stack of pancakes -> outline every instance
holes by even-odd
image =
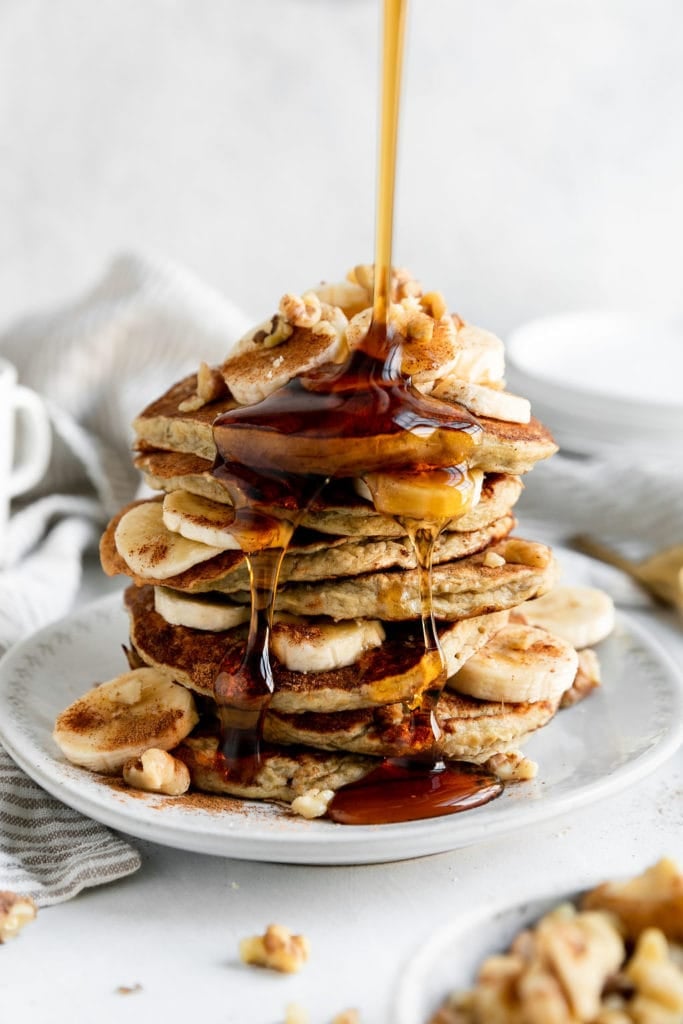
[[[357,268],[342,285],[323,285],[302,296],[284,296],[277,315],[247,335],[221,367],[206,367],[175,385],[136,418],[136,465],[157,495],[124,509],[108,526],[101,543],[102,564],[107,574],[126,574],[134,581],[125,594],[134,664],[155,667],[198,695],[203,723],[178,749],[199,788],[242,795],[291,799],[313,784],[334,788],[365,773],[381,757],[406,754],[401,726],[430,683],[434,665],[425,652],[415,555],[401,520],[378,512],[363,478],[335,477],[300,515],[284,558],[276,598],[270,653],[275,687],[263,721],[264,740],[279,747],[282,760],[271,760],[248,786],[211,766],[218,739],[206,725],[211,718],[216,676],[226,655],[244,650],[250,615],[250,575],[229,492],[213,469],[217,454],[212,424],[222,412],[259,401],[292,379],[340,357],[368,329],[372,268]],[[454,419],[464,415],[484,429],[466,472],[474,495],[465,514],[447,523],[433,551],[432,604],[448,678],[435,712],[440,731],[434,753],[445,758],[481,763],[518,748],[526,736],[550,720],[577,670],[565,643],[535,628],[508,624],[515,607],[549,590],[556,578],[552,552],[544,545],[510,536],[515,524],[513,510],[522,488],[520,476],[557,449],[546,428],[529,416],[527,403],[504,392],[502,345],[494,336],[448,313],[438,292],[426,295],[412,277],[395,273],[392,314],[406,338],[407,368],[417,389],[452,404]],[[289,516],[286,507],[267,510],[276,522]],[[552,678],[552,684],[528,688],[526,682]],[[526,680],[515,697],[515,672]]]

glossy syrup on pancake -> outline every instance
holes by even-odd
[[[419,393],[401,370],[403,338],[391,327],[389,314],[392,292],[392,243],[396,150],[403,42],[407,0],[385,0],[383,79],[373,312],[367,336],[342,364],[329,364],[305,378],[295,379],[257,405],[229,410],[216,419],[213,430],[217,453],[214,474],[224,483],[243,515],[260,516],[257,504],[277,504],[291,511],[292,527],[331,477],[393,472],[412,474],[465,465],[481,435],[481,426],[467,412],[455,419],[452,407]],[[434,543],[451,516],[411,518],[411,506],[398,498],[389,510],[407,531],[417,558],[422,629],[430,669],[427,684],[405,710],[402,732],[407,760],[386,761],[362,783],[344,787],[332,800],[328,814],[335,820],[359,825],[424,818],[463,810],[498,796],[503,786],[495,776],[478,766],[436,763],[432,752],[438,733],[434,711],[447,677],[439,643],[431,602],[431,568]],[[262,722],[275,686],[270,661],[270,634],[275,596],[288,538],[279,546],[246,552],[251,582],[251,617],[247,645],[238,665],[227,655],[214,683],[222,730],[221,755],[226,773],[243,780],[254,776],[269,753],[262,740]],[[467,479],[462,470],[450,482]]]

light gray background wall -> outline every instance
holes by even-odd
[[[372,258],[378,18],[376,0],[0,0],[0,328],[20,313],[72,297],[97,277],[112,254],[124,248],[158,251],[187,265],[257,316],[270,311],[281,292],[342,274],[349,265]],[[538,313],[577,307],[680,308],[683,224],[683,4],[678,0],[412,0],[397,221],[397,256],[469,318],[502,330]]]

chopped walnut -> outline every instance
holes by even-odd
[[[312,788],[294,799],[291,804],[291,809],[297,814],[305,818],[310,819],[324,816],[327,810],[329,804],[334,795],[334,791],[330,789],[326,789]]]
[[[293,335],[293,327],[285,318],[279,315],[275,315],[271,320],[270,331],[264,334],[260,340],[263,346],[267,348],[275,347],[285,341]]]
[[[391,300],[399,302],[408,297],[419,297],[422,293],[422,288],[420,284],[406,268],[393,267],[391,274]],[[369,264],[355,266],[347,275],[347,280],[365,289],[369,302],[372,298],[374,289],[374,265]]]
[[[572,706],[582,700],[601,684],[600,666],[597,654],[594,650],[586,648],[578,652],[578,666],[576,675],[570,688],[563,693],[560,703],[560,708],[566,708]]]
[[[297,973],[309,958],[310,950],[309,943],[305,936],[292,934],[286,927],[271,923],[263,936],[254,936],[243,939],[239,945],[240,958],[245,963],[264,967],[285,973]]]
[[[176,796],[184,794],[190,787],[190,774],[187,765],[164,750],[151,748],[142,753],[141,758],[135,758],[125,763],[122,770],[124,781],[130,786],[144,791]]]
[[[525,756],[519,751],[509,751],[504,753],[496,753],[486,760],[485,766],[502,780],[506,782],[523,781],[528,781],[536,777],[538,770],[538,764]]]
[[[502,549],[506,561],[510,563],[526,565],[532,568],[544,569],[548,567],[552,557],[548,548],[532,542],[517,538],[513,538],[504,542]]]
[[[484,566],[491,568],[498,568],[506,564],[506,559],[500,554],[494,551],[488,550],[484,556],[483,561]]]
[[[207,363],[201,361],[197,376],[197,387],[196,394],[180,403],[178,407],[180,412],[195,411],[227,394],[227,387],[222,375],[218,369],[210,367]]]
[[[321,320],[321,302],[318,296],[313,292],[307,292],[301,297],[292,293],[286,293],[281,299],[279,305],[279,311],[282,317],[291,325],[303,328],[311,328]]]
[[[419,341],[431,341],[433,337],[435,325],[434,319],[431,316],[424,312],[417,311],[408,315],[406,324],[405,333],[407,337]]]
[[[420,300],[422,306],[435,320],[439,320],[448,314],[448,307],[445,299],[441,292],[433,291],[423,295]]]
[[[671,1024],[682,1019],[683,1009],[683,973],[671,959],[666,938],[658,928],[648,928],[640,934],[633,955],[625,969],[625,973],[635,986],[636,992],[629,1005],[635,1020],[642,1021],[670,1020]],[[662,1016],[667,1013],[671,1014],[670,1018]]]
[[[0,944],[16,936],[25,925],[34,920],[37,914],[37,906],[31,897],[22,896],[10,891],[0,891]]]
[[[310,1024],[310,1016],[307,1010],[298,1004],[292,1003],[286,1006],[284,1024]]]
[[[625,928],[629,938],[636,939],[645,928],[655,927],[661,930],[668,939],[683,943],[683,874],[674,861],[668,858],[664,858],[640,875],[626,882],[609,882],[599,886],[584,897],[582,907],[593,909],[601,909],[617,915]]]

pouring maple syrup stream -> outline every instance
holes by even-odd
[[[471,765],[448,766],[431,754],[439,733],[434,711],[446,678],[445,664],[433,615],[431,578],[434,547],[448,518],[417,520],[397,515],[410,540],[417,561],[422,625],[425,648],[431,662],[431,680],[426,691],[419,695],[415,706],[408,708],[409,722],[407,733],[414,751],[427,756],[423,759],[385,759],[379,767],[363,779],[338,791],[328,807],[328,817],[346,824],[377,824],[439,816],[482,804],[498,795],[502,788],[499,780],[490,773]],[[393,233],[397,145],[407,0],[384,0],[382,97],[377,198],[373,308],[367,348],[383,356],[385,376],[400,380],[401,339],[394,334],[390,321]]]
[[[415,467],[462,466],[482,430],[472,417],[456,418],[452,409],[416,391],[401,371],[402,338],[391,324],[393,213],[401,79],[407,0],[384,0],[382,89],[372,322],[365,338],[342,365],[325,366],[305,380],[295,379],[256,406],[233,409],[217,418],[213,428],[218,455],[214,471],[230,492],[239,514],[259,516],[258,504],[272,502],[273,495],[294,505],[291,528],[278,547],[246,552],[251,580],[252,613],[244,656],[238,666],[223,661],[216,680],[215,694],[221,718],[223,770],[243,779],[253,778],[270,752],[262,740],[262,724],[274,686],[268,644],[282,560],[298,518],[331,477],[390,471],[412,473]],[[432,754],[438,734],[434,710],[447,676],[432,610],[431,568],[434,545],[449,515],[408,519],[399,499],[384,505],[375,499],[377,509],[398,519],[411,540],[417,561],[423,635],[431,669],[427,686],[404,711],[404,720],[393,745],[407,757],[386,759],[364,779],[339,790],[328,807],[328,818],[347,824],[376,824],[440,816],[484,803],[500,794],[503,786],[494,775],[475,765],[442,762]],[[436,471],[457,489],[466,474],[460,468]],[[257,480],[245,491],[243,479]]]

